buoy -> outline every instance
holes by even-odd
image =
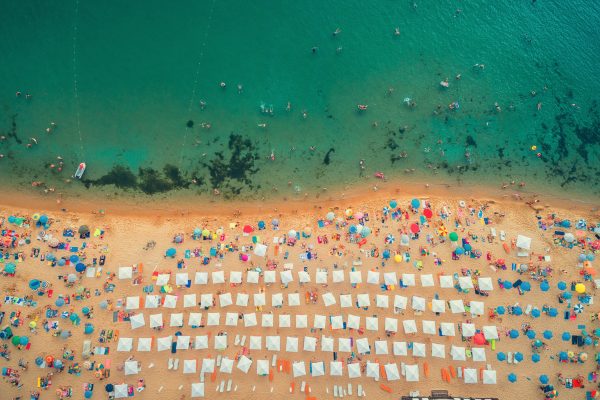
[[[533,151],[537,150],[537,146],[536,145],[532,145],[531,148],[532,152]]]

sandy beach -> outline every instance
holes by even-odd
[[[424,397],[433,389],[443,389],[455,396],[544,399],[539,377],[545,374],[562,399],[585,399],[585,392],[596,388],[597,308],[595,304],[594,259],[599,241],[592,230],[599,221],[597,205],[536,198],[530,195],[489,196],[400,188],[389,185],[386,189],[332,199],[259,204],[190,204],[161,209],[155,204],[128,207],[70,201],[41,205],[39,200],[10,201],[0,209],[3,233],[2,328],[10,325],[13,335],[28,337],[27,344],[18,347],[5,339],[10,360],[0,359],[0,367],[13,369],[16,375],[3,378],[4,399],[25,398],[38,391],[40,399],[57,398],[56,389],[71,389],[72,398],[84,398],[86,383],[94,384],[91,398],[107,398],[106,385],[132,384],[134,397],[144,399],[191,398],[191,384],[201,382],[200,371],[204,359],[234,359],[233,372],[206,373],[203,379],[206,397],[265,399],[270,396],[334,398],[334,384],[356,397],[359,384],[369,398],[391,399],[417,391]],[[195,337],[207,335],[208,349],[156,351],[161,337],[175,340],[177,331],[195,344]],[[474,338],[460,332],[471,324],[480,336],[485,327],[496,326],[499,338],[476,343]],[[147,308],[147,295],[176,296],[174,307]],[[402,376],[372,378],[366,374],[382,374],[393,363]],[[267,338],[281,336],[280,351],[266,350]],[[418,382],[407,381],[403,367],[417,366]],[[271,376],[257,376],[258,360],[267,360]],[[311,376],[310,364],[324,361],[324,376]],[[201,294],[213,294],[215,305],[207,308],[199,306]],[[118,351],[119,339],[133,338],[133,351]],[[163,329],[152,329],[149,322],[152,314],[162,314]],[[342,376],[330,376],[330,361],[342,361]],[[151,351],[137,351],[139,338],[152,338]],[[497,384],[483,384],[483,370],[495,371]],[[191,327],[188,323],[190,313],[202,313],[201,327]],[[98,353],[83,357],[82,346],[87,339]],[[314,315],[327,316],[325,329],[314,328]],[[125,374],[131,357],[141,367],[137,374]],[[451,312],[450,300],[463,300],[464,312]],[[246,374],[237,367],[241,357],[253,361]],[[350,379],[348,366],[358,362],[361,376]],[[529,248],[516,248],[518,235],[532,240]],[[64,371],[48,365],[47,356],[62,360]],[[51,374],[51,386],[39,389],[38,378]],[[176,285],[176,275],[187,273],[191,285]],[[207,272],[208,284],[195,284],[196,272]],[[340,339],[352,338],[351,352],[340,350]],[[132,329],[131,317],[142,315],[145,326]],[[208,326],[209,313],[221,313],[217,326]],[[261,338],[261,349],[250,349],[250,336]],[[174,314],[181,313],[183,326],[169,326]],[[458,375],[471,374],[474,368],[477,383],[470,384]],[[216,351],[216,338],[227,335],[226,347]],[[230,283],[231,273],[240,271],[243,283]],[[259,271],[258,283],[247,282],[249,271]],[[265,283],[266,271],[276,271],[275,283]],[[582,345],[562,336],[566,333],[586,339]],[[285,285],[281,281],[283,271],[290,271],[293,280]],[[397,319],[397,332],[386,331],[385,324]],[[213,283],[217,271],[224,271],[225,283]],[[257,307],[255,294],[265,293],[265,305]],[[273,327],[261,326],[267,314],[273,314]],[[406,321],[415,321],[416,333],[406,333]],[[396,273],[393,285],[384,283],[385,274]],[[320,347],[332,337],[334,353]],[[473,315],[477,302],[483,302],[483,315]],[[184,297],[195,293],[194,303],[184,307]],[[78,231],[85,224],[91,236],[81,238]],[[562,351],[577,362],[559,362]],[[439,335],[443,323],[444,329],[454,328],[454,335]],[[362,355],[359,346],[367,340],[370,352]],[[450,277],[451,287],[442,287],[441,277]],[[476,288],[483,282],[491,282],[492,290]],[[128,270],[121,267],[133,267],[132,277],[121,279]],[[415,286],[400,287],[409,280],[414,273]],[[350,314],[360,328],[348,328]],[[249,295],[247,306],[239,305],[244,293]],[[342,329],[331,329],[334,322],[343,321]],[[184,364],[190,369],[196,359],[194,372],[184,373]],[[56,303],[60,297],[69,297],[69,304]],[[139,296],[140,306],[126,309]],[[336,283],[333,276],[342,274],[345,281]],[[499,361],[501,352],[514,362]],[[404,306],[396,307],[400,297],[408,300]],[[317,283],[317,275],[326,277],[327,283]],[[258,324],[247,323],[254,312]],[[85,334],[86,324],[93,325],[93,332]],[[342,307],[342,298],[351,300],[348,307]],[[297,293],[300,305],[290,305]],[[336,303],[326,307],[325,300],[333,298]],[[301,393],[304,381],[311,393]],[[228,292],[233,303],[224,307]],[[282,306],[272,305],[281,294]],[[445,312],[432,312],[433,303]],[[315,352],[303,348],[315,343]],[[424,311],[415,310],[423,300]],[[159,277],[169,282],[157,285]],[[36,357],[46,361],[36,366]],[[14,275],[6,266],[15,265]],[[361,283],[350,283],[360,275]],[[423,330],[435,326],[429,335]],[[222,381],[224,393],[217,392]]]

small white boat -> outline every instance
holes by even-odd
[[[83,163],[80,163],[74,175],[74,178],[81,179],[83,174],[84,174],[86,167],[86,163],[82,162]]]

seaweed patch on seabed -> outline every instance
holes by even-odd
[[[219,189],[225,198],[229,198],[240,194],[242,190],[247,191],[252,191],[261,187],[259,186],[254,187],[251,177],[259,171],[259,168],[255,167],[255,161],[258,157],[255,146],[250,139],[241,135],[232,133],[229,137],[228,146],[230,153],[227,160],[223,151],[213,153],[215,155],[209,163],[203,163],[202,166],[208,169],[210,183],[213,189]]]

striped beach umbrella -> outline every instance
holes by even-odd
[[[395,238],[392,234],[388,234],[385,239],[385,243],[391,244],[395,242]]]
[[[579,314],[583,312],[583,305],[580,303],[578,303],[578,304],[574,306],[574,311]]]

